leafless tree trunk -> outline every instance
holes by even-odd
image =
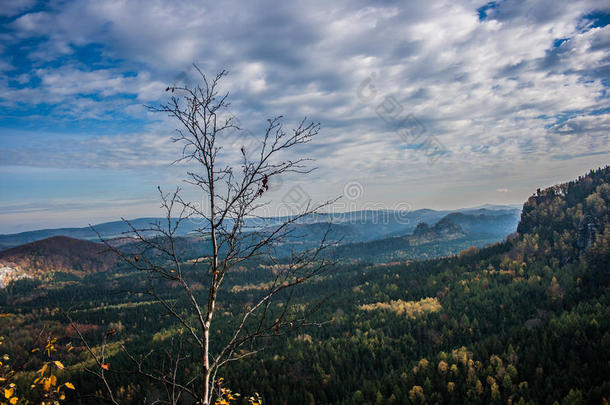
[[[151,287],[147,291],[181,324],[190,342],[198,347],[200,374],[185,381],[176,381],[177,363],[187,358],[179,353],[171,354],[167,371],[146,371],[144,361],[129,354],[139,373],[168,387],[168,403],[177,404],[184,393],[200,403],[206,405],[213,401],[217,371],[224,365],[253,355],[261,349],[252,344],[260,337],[282,334],[285,330],[306,324],[306,316],[288,313],[288,305],[271,317],[273,299],[279,294],[318,275],[332,264],[320,254],[328,244],[326,234],[315,248],[293,253],[290,261],[279,266],[267,289],[250,305],[244,308],[234,329],[217,352],[211,353],[210,334],[217,306],[218,295],[226,275],[238,265],[252,259],[274,260],[273,247],[288,236],[300,220],[332,202],[315,205],[310,202],[280,224],[252,229],[248,224],[248,219],[257,217],[259,210],[266,205],[264,199],[270,184],[277,176],[288,173],[308,174],[312,169],[306,166],[310,159],[278,160],[282,152],[310,141],[319,132],[319,124],[304,120],[288,134],[282,127],[282,117],[270,119],[256,149],[248,150],[243,146],[227,145],[226,141],[240,131],[228,109],[227,94],[219,94],[219,83],[227,72],[223,71],[210,80],[195,66],[201,80],[200,85],[169,87],[170,101],[158,107],[149,107],[151,111],[166,113],[181,124],[174,141],[182,144],[182,155],[176,162],[195,163],[196,169],[188,172],[186,181],[201,191],[208,202],[202,206],[183,200],[180,189],[168,194],[160,191],[165,217],[163,223],[154,223],[145,229],[139,229],[126,220],[130,227],[130,236],[140,248],[135,252],[119,248],[111,241],[103,241],[128,264],[148,275]],[[194,290],[176,244],[178,228],[184,221],[195,218],[204,220],[198,232],[211,246],[211,252],[191,261],[190,266],[197,266],[207,275],[206,296]],[[157,292],[154,282],[161,279],[177,284],[189,303],[189,316],[184,316],[172,301]],[[238,149],[239,163],[233,167],[230,163],[231,148]],[[290,294],[284,294],[285,300],[290,300]]]

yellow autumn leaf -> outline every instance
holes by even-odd
[[[49,378],[45,378],[44,380],[43,387],[44,391],[49,391],[51,387],[51,379]]]
[[[64,365],[59,361],[54,361],[54,364],[60,369],[64,369]]]
[[[65,400],[65,396],[66,395],[62,394],[61,393],[60,400]]]
[[[15,389],[11,388],[9,389],[5,389],[4,392],[5,398],[8,399],[13,396],[14,390]]]
[[[67,382],[63,385],[65,385],[65,387],[73,390],[75,389],[74,385],[70,382]]]
[[[13,405],[17,404],[18,400],[18,397],[14,397],[10,399],[9,402],[12,405]]]
[[[54,386],[57,384],[57,377],[55,375],[51,375],[50,377],[51,385]]]

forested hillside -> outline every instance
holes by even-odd
[[[15,267],[19,269],[29,276],[50,272],[83,273],[109,270],[116,263],[118,258],[115,254],[108,252],[106,247],[102,244],[63,236],[57,236],[0,251],[0,265]]]
[[[294,329],[284,326],[262,340],[264,351],[225,367],[222,377],[229,388],[244,394],[260,393],[264,404],[399,404],[411,403],[536,404],[600,404],[610,400],[610,167],[592,171],[572,182],[537,191],[524,205],[518,232],[505,241],[485,248],[470,248],[449,257],[431,260],[372,264],[340,264],[294,292],[293,300],[302,310],[315,309],[312,319],[321,325]],[[58,337],[58,353],[66,367],[61,376],[73,382],[77,390],[68,392],[66,403],[98,403],[90,396],[102,390],[100,381],[83,370],[95,366],[64,316],[68,311],[96,350],[108,338],[106,360],[109,365],[108,379],[120,403],[142,403],[165,395],[159,385],[135,374],[126,374],[135,364],[121,352],[121,344],[143,357],[145,370],[164,367],[164,350],[182,340],[184,331],[168,317],[164,308],[140,292],[148,280],[120,265],[108,272],[90,274],[79,280],[58,272],[52,281],[19,280],[0,291],[0,304],[8,316],[0,317],[0,334],[8,337],[3,347],[15,365],[25,364],[25,370],[37,370],[43,360],[31,359],[37,333],[43,329]],[[220,342],[234,326],[234,313],[265,291],[277,263],[246,263],[239,271],[228,275],[218,327],[212,334]],[[195,351],[177,373],[188,375],[198,368]],[[16,389],[26,392],[34,372],[20,372]],[[176,286],[159,281],[159,293],[172,300]],[[194,266],[189,269],[191,279],[205,281]],[[430,227],[421,226],[417,234],[429,234]],[[454,224],[447,224],[453,233],[460,232]],[[233,403],[248,403],[243,398]]]
[[[244,388],[253,386],[263,377],[267,397],[338,403],[534,403],[597,404],[610,399],[610,296],[608,288],[610,279],[610,232],[609,211],[610,169],[606,167],[589,173],[575,181],[539,191],[526,202],[518,234],[505,242],[481,250],[471,249],[451,258],[400,265],[362,269],[357,281],[344,280],[344,287],[352,290],[330,300],[325,304],[334,310],[332,327],[312,331],[305,344],[297,339],[277,348],[279,359],[270,355],[264,363],[253,362],[230,375]],[[302,397],[292,393],[300,388]],[[257,373],[247,374],[253,367]]]

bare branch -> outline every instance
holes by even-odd
[[[282,158],[283,153],[308,143],[319,134],[320,124],[304,119],[291,131],[284,130],[282,115],[269,119],[255,151],[240,147],[241,157],[238,163],[232,160],[234,144],[230,141],[242,130],[229,110],[228,93],[220,92],[220,83],[227,74],[224,70],[209,79],[198,67],[193,66],[201,80],[197,86],[180,85],[172,86],[169,101],[159,106],[148,106],[150,111],[163,113],[175,119],[180,125],[173,140],[181,145],[181,155],[172,164],[191,163],[184,182],[203,193],[204,205],[200,206],[182,198],[180,187],[170,194],[159,191],[165,218],[139,229],[130,221],[123,219],[130,229],[123,235],[132,242],[121,247],[97,233],[101,241],[125,263],[148,277],[149,287],[145,293],[152,297],[186,330],[186,336],[199,352],[199,375],[184,382],[179,381],[179,364],[187,359],[170,351],[166,353],[168,361],[161,374],[147,371],[143,359],[137,360],[123,345],[123,350],[141,375],[164,386],[170,403],[177,403],[183,393],[191,395],[198,403],[208,405],[212,400],[216,375],[220,367],[255,355],[262,349],[253,347],[258,337],[282,335],[282,330],[309,325],[304,315],[290,312],[293,288],[315,278],[334,264],[321,255],[328,245],[329,227],[317,247],[293,253],[289,259],[282,259],[282,270],[275,272],[268,288],[254,303],[243,310],[232,332],[216,354],[210,352],[210,331],[217,307],[218,294],[227,275],[238,266],[255,259],[277,264],[275,250],[278,245],[295,236],[295,227],[311,215],[332,204],[335,200],[319,204],[310,203],[282,223],[252,228],[249,223],[267,203],[263,199],[269,189],[269,182],[278,176],[289,174],[306,175],[315,169],[308,158]],[[193,217],[204,222],[197,232],[204,249],[194,260],[185,261],[178,247],[180,226]],[[178,290],[187,303],[186,310],[156,289],[164,283],[172,285],[173,291]],[[286,305],[279,311],[274,309],[273,301],[281,297]],[[195,291],[192,279],[205,279],[202,292],[200,283]]]

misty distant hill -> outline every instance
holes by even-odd
[[[479,216],[475,218],[465,217],[452,219],[466,230],[485,228],[486,232],[507,235],[515,231],[521,212],[520,207],[486,205],[484,209],[480,207],[448,211],[442,211],[423,209],[406,212],[386,210],[369,210],[338,213],[325,213],[313,214],[304,218],[300,222],[303,232],[309,237],[317,236],[316,226],[310,230],[306,230],[308,224],[329,223],[336,225],[333,236],[346,243],[371,241],[391,236],[400,236],[413,231],[419,222],[435,223],[448,214],[459,213],[469,216]],[[9,248],[55,236],[65,236],[82,240],[99,241],[97,231],[104,238],[115,238],[130,230],[129,226],[122,220],[93,225],[93,227],[45,229],[11,234],[0,235],[0,251]],[[253,230],[273,226],[283,221],[287,217],[273,217],[260,219],[248,219],[248,226]],[[197,219],[182,222],[178,230],[178,235],[182,236],[191,235],[205,224]],[[161,218],[139,218],[130,221],[132,225],[138,228],[146,228],[152,223],[166,220]],[[503,221],[497,221],[490,217],[503,217]]]
[[[386,262],[424,259],[452,255],[472,246],[481,247],[504,239],[510,232],[504,234],[496,231],[480,232],[476,230],[485,227],[493,228],[497,225],[492,219],[497,218],[502,226],[502,216],[487,216],[480,218],[476,216],[468,216],[471,223],[470,231],[466,230],[459,224],[453,221],[453,217],[450,213],[431,226],[423,221],[414,228],[413,233],[400,236],[394,236],[367,242],[350,243],[338,246],[332,249],[329,254],[333,258],[351,261],[380,262]],[[478,218],[484,223],[479,226],[475,223]]]
[[[497,211],[493,214],[486,211],[483,213],[466,213],[458,212],[449,214],[446,218],[459,225],[468,232],[486,233],[492,235],[507,235],[516,231],[519,221],[519,216],[512,213],[498,213]]]

